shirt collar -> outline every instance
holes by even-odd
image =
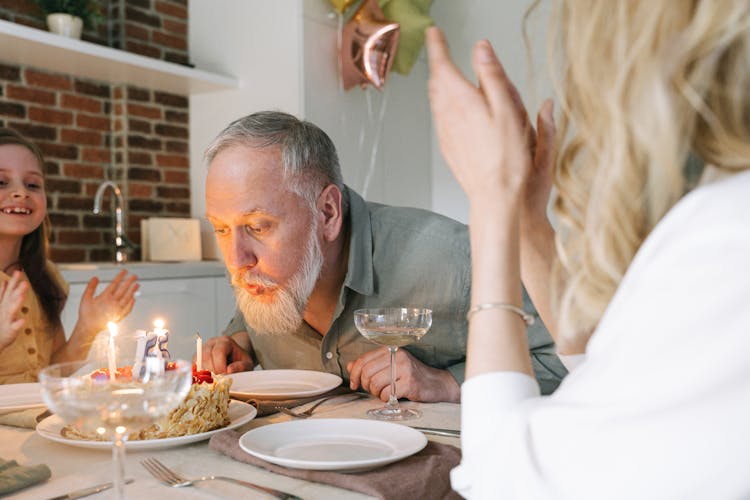
[[[372,253],[372,227],[369,209],[364,199],[348,186],[344,186],[349,204],[348,214],[350,237],[347,273],[343,285],[362,295],[372,295],[374,290],[374,279]]]

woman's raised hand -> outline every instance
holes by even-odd
[[[446,41],[441,31],[434,27],[427,30],[427,42],[430,70],[429,93],[434,122],[442,153],[458,181],[473,204],[494,203],[499,195],[523,196],[531,169],[536,142],[536,135],[518,93],[486,40],[478,41],[472,53],[472,65],[479,81],[478,87],[465,78],[451,60]],[[551,116],[551,107],[547,116]]]

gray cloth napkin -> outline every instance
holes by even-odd
[[[49,467],[43,464],[31,466],[21,466],[14,460],[9,461],[0,459],[0,495],[4,495],[35,484],[45,481],[50,478],[51,474]]]
[[[278,407],[292,408],[333,395],[346,394],[353,393],[347,386],[339,386],[323,394],[307,397],[280,400],[276,399],[262,399],[252,398],[244,399],[233,396],[233,399],[244,401],[254,406],[257,410],[257,417],[261,417],[279,412]]]
[[[402,460],[374,470],[357,473],[345,473],[292,469],[270,463],[244,452],[239,446],[240,433],[233,430],[227,430],[212,436],[209,442],[209,448],[227,455],[236,460],[256,466],[278,474],[309,481],[327,484],[388,500],[441,499],[461,499],[459,495],[451,490],[449,472],[460,462],[461,454],[460,450],[453,446],[429,441],[426,447],[418,453]]]

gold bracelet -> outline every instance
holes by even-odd
[[[492,309],[504,309],[518,314],[527,325],[530,326],[534,323],[535,319],[532,315],[520,308],[511,304],[498,302],[491,302],[487,303],[481,303],[469,309],[466,316],[468,322],[474,314],[480,311]]]

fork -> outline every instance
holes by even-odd
[[[197,482],[213,480],[222,480],[262,491],[279,499],[286,500],[302,500],[294,495],[248,482],[225,476],[216,476],[212,475],[195,478],[187,478],[179,474],[166,466],[156,459],[150,457],[140,461],[141,465],[157,479],[162,482],[171,487],[177,488],[191,486]]]
[[[365,395],[356,392],[351,394],[337,394],[328,396],[321,399],[316,402],[310,407],[306,411],[296,412],[288,408],[281,406],[274,407],[280,412],[293,417],[298,418],[305,419],[311,417],[314,410],[323,403],[331,399],[336,398],[343,396],[347,396],[354,395],[354,399],[363,398]]]

